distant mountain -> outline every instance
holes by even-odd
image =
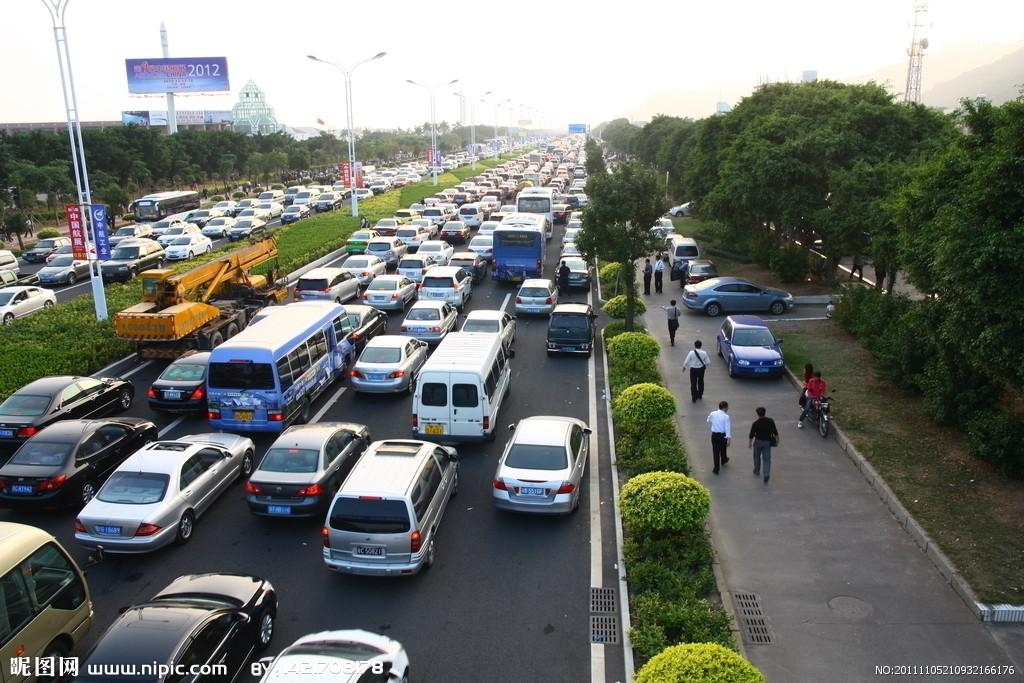
[[[963,43],[926,53],[922,70],[923,102],[930,106],[949,109],[956,108],[961,98],[984,95],[996,105],[1018,97],[1024,80],[1024,41],[1015,44]],[[656,92],[624,113],[629,120],[644,123],[659,114],[698,119],[715,114],[717,102],[724,102],[732,106],[751,93],[757,84],[732,84],[699,90],[667,89]],[[866,74],[843,77],[818,72],[819,77],[851,83],[865,83],[871,80],[884,86],[901,98],[905,87],[908,63],[904,61]]]

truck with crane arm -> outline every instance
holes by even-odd
[[[168,269],[150,269],[139,274],[143,289],[143,301],[113,315],[115,332],[117,338],[134,341],[140,358],[176,358],[190,350],[210,350],[245,327],[256,313],[266,306],[280,303],[287,296],[287,286],[275,267],[265,275],[250,273],[251,269],[276,257],[278,253],[276,237],[271,235],[216,259],[181,273]]]

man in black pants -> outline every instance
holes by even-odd
[[[711,432],[711,439],[713,454],[713,473],[717,475],[721,466],[728,464],[727,448],[731,441],[731,419],[727,412],[728,404],[725,400],[718,403],[718,409],[710,413],[707,419]]]
[[[704,391],[704,376],[707,368],[710,364],[710,359],[707,353],[702,350],[702,343],[699,339],[694,342],[694,348],[687,355],[684,360],[683,366],[683,370],[690,369],[690,385],[692,402],[696,402],[702,398]]]
[[[649,258],[646,258],[643,273],[643,277],[644,295],[650,295],[651,282],[653,273],[653,267]]]

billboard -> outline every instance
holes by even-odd
[[[176,110],[176,123],[181,126],[222,124],[221,123],[233,124],[234,118],[233,113],[229,110]],[[121,111],[121,120],[124,125],[153,126],[167,126],[167,112],[163,110],[137,110],[135,111]]]
[[[573,134],[585,134],[587,131],[587,124],[574,123],[568,125],[568,133]]]
[[[201,58],[175,58],[125,59],[128,89],[128,93],[143,95],[173,93],[194,93],[230,91],[226,57],[205,57]]]

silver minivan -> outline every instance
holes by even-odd
[[[418,440],[394,439],[371,443],[335,496],[321,530],[323,560],[330,570],[342,573],[377,576],[413,575],[433,564],[436,556],[436,538],[438,527],[450,500],[458,491],[458,454],[455,448]]]

